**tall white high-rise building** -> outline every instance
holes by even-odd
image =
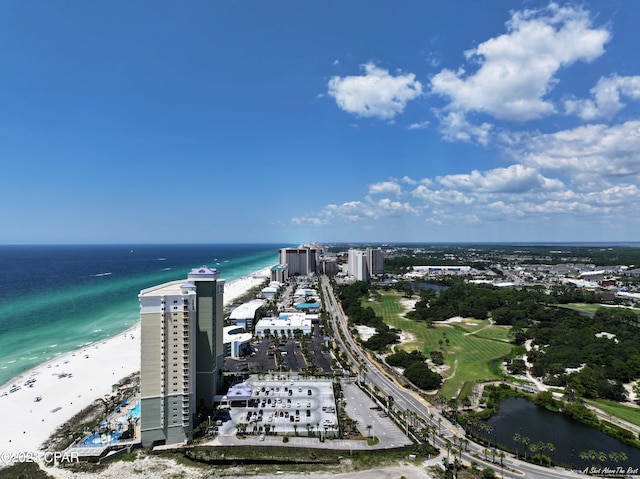
[[[348,252],[348,273],[355,278],[360,281],[367,281],[369,278],[369,273],[368,269],[366,252],[361,250],[349,249]]]
[[[382,274],[384,273],[384,253],[380,248],[376,249],[368,248],[366,250],[348,249],[348,261],[347,265],[348,269],[348,274],[355,277],[358,280],[368,281],[371,276]]]
[[[180,443],[190,439],[199,412],[205,412],[212,406],[213,398],[222,382],[222,371],[224,359],[223,338],[223,302],[224,280],[219,280],[219,271],[204,266],[190,271],[187,280],[170,282],[143,290],[139,293],[141,328],[141,432],[143,445]]]

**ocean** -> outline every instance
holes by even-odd
[[[229,282],[276,263],[278,259],[278,249],[290,245],[260,244],[214,244],[210,245],[112,245],[0,246],[0,386],[25,371],[65,353],[116,335],[130,327],[139,320],[138,294],[140,290],[165,282],[184,278],[191,269],[203,265],[219,269],[220,277]]]

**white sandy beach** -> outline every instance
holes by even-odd
[[[140,369],[140,347],[139,322],[133,328],[114,337],[61,356],[50,362],[25,372],[0,388],[0,395],[6,391],[7,395],[0,397],[0,454],[37,451],[54,430],[97,399],[111,393],[113,384]],[[270,273],[270,266],[225,285],[225,305],[251,288],[262,283]],[[13,384],[21,386],[20,390],[8,393]],[[34,377],[33,387],[25,386],[25,381]],[[5,466],[0,455],[0,467]],[[60,378],[61,373],[72,375]],[[42,397],[37,403],[35,397]]]

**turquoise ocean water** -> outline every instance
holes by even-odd
[[[185,278],[190,269],[203,265],[218,268],[221,277],[229,282],[277,262],[278,248],[290,245],[249,244],[233,245],[215,244],[211,245],[124,245],[42,246],[0,246],[0,386],[25,371],[65,353],[118,334],[135,324],[138,320],[139,305],[137,296],[140,290],[160,283]]]

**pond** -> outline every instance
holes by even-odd
[[[531,456],[531,445],[541,442],[553,445],[553,451],[543,449],[542,454],[551,457],[554,462],[579,469],[593,466],[635,468],[640,467],[640,451],[617,440],[599,431],[572,420],[559,413],[555,413],[537,406],[527,399],[511,397],[501,400],[498,414],[489,419],[486,423],[491,427],[490,438],[513,451],[518,450],[522,456],[524,445],[513,440],[515,434],[530,438],[528,455]],[[585,451],[593,451],[607,454],[607,460],[603,461],[599,459],[585,460],[580,457]],[[626,459],[620,460],[615,457],[621,453],[626,454]],[[618,460],[610,460],[611,452],[613,458]]]

